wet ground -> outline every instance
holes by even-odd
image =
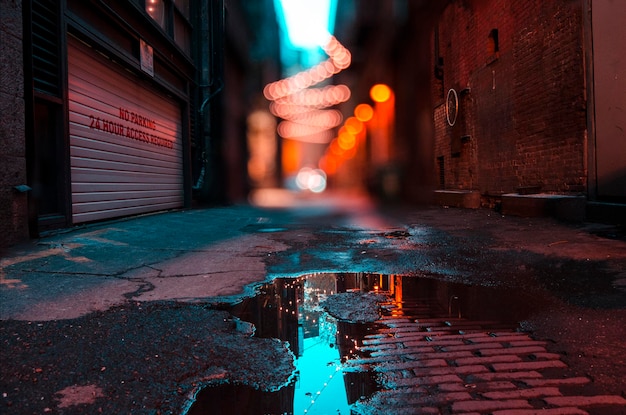
[[[614,344],[621,347],[603,357],[616,368],[599,367],[605,379],[597,379],[590,371],[569,365],[568,346],[553,336],[541,337],[536,330],[544,321],[534,319],[548,310],[555,310],[559,302],[540,292],[526,293],[504,287],[487,287],[440,281],[431,277],[356,273],[325,274],[320,273],[292,279],[279,279],[260,288],[260,294],[229,309],[231,313],[253,324],[256,329],[255,336],[277,338],[288,342],[295,357],[295,375],[281,391],[263,392],[232,383],[216,385],[201,391],[188,414],[353,414],[426,413],[445,414],[471,412],[491,414],[495,410],[551,410],[557,413],[621,414],[626,412],[623,374],[624,328],[616,328]]]
[[[626,396],[626,246],[618,227],[598,224],[562,224],[546,219],[505,218],[491,211],[464,211],[449,209],[393,209],[381,214],[371,209],[332,209],[325,205],[294,210],[230,209],[225,217],[214,211],[193,222],[215,230],[221,239],[206,249],[202,242],[177,244],[175,248],[133,255],[128,274],[69,272],[110,247],[133,253],[133,240],[124,246],[117,242],[84,251],[65,249],[80,238],[69,235],[50,242],[58,255],[10,262],[3,270],[3,307],[34,289],[38,281],[76,281],[85,285],[80,294],[50,304],[76,305],[76,310],[97,306],[94,312],[78,312],[63,318],[3,318],[0,324],[2,359],[0,385],[2,413],[129,413],[138,414],[221,413],[358,413],[375,414],[400,401],[410,402],[411,407],[396,407],[396,413],[407,413],[430,402],[434,413],[497,413],[498,407],[470,407],[453,402],[523,400],[534,408],[564,408],[554,389],[564,396],[609,396],[616,399],[612,406],[604,402],[569,401],[574,413],[626,413],[618,399]],[[415,389],[414,379],[425,378],[421,353],[441,339],[462,346],[493,340],[508,349],[512,340],[503,332],[527,337],[545,350],[507,356],[508,362],[468,363],[455,359],[484,358],[488,354],[443,358],[447,367],[475,366],[474,379],[462,379],[455,400],[425,399],[445,392],[432,388],[419,391],[415,402],[385,392]],[[480,373],[516,372],[514,364],[530,366],[546,361],[555,366],[534,370],[544,379],[581,379],[581,385],[545,385],[551,396],[504,398],[480,387],[467,391],[465,385],[477,385]],[[104,279],[127,295],[106,305],[88,287]],[[257,263],[265,264],[265,283],[261,276],[248,292],[236,289],[236,283],[258,273]],[[114,233],[99,231],[98,238],[128,237],[135,224],[127,229],[118,223]],[[449,376],[440,358],[430,361],[432,376]],[[533,390],[532,376],[512,383],[515,389]],[[216,272],[200,273],[185,244],[202,259],[200,266]],[[387,341],[403,337],[402,329],[413,333],[413,343]],[[181,261],[158,264],[157,257],[177,256]],[[162,244],[183,240],[174,234],[158,240]],[[27,316],[27,308],[10,315],[11,308],[2,308],[4,315]],[[34,305],[32,310],[50,310],[49,317],[61,309]],[[179,230],[185,217],[172,214]],[[418,306],[416,300],[425,296],[434,301]],[[140,266],[155,274],[136,275]],[[202,227],[196,226],[197,238],[202,238]],[[126,261],[117,253],[116,262]]]

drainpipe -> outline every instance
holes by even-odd
[[[200,53],[200,81],[198,86],[201,90],[200,95],[202,102],[198,109],[198,113],[201,141],[201,168],[196,182],[192,187],[193,191],[199,193],[199,199],[208,200],[212,191],[212,183],[208,179],[212,172],[211,162],[214,144],[211,132],[211,108],[210,101],[218,95],[223,89],[224,85],[222,77],[224,32],[224,0],[208,0],[203,2],[202,19],[207,25],[202,25]]]

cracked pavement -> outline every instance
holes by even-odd
[[[262,341],[238,330],[241,326],[213,306],[253,295],[257,287],[279,276],[288,278],[319,272],[363,272],[409,275],[480,286],[503,286],[536,297],[549,297],[551,308],[541,309],[524,322],[525,328],[554,344],[553,351],[562,354],[571,371],[592,378],[598,388],[623,397],[626,392],[623,377],[626,331],[626,242],[621,228],[599,224],[563,224],[547,218],[508,218],[488,210],[386,207],[381,210],[367,201],[356,198],[341,202],[323,197],[288,209],[236,206],[169,212],[83,226],[50,235],[3,252],[0,262],[0,337],[2,341],[1,404],[17,413],[79,413],[103,411],[107,413],[183,413],[203,385],[226,380],[275,389],[290,378],[292,357],[283,343]]]

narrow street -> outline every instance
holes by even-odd
[[[311,338],[335,352],[333,367],[344,379],[345,406],[331,413],[388,414],[430,413],[523,414],[626,414],[626,323],[626,244],[622,228],[597,223],[568,224],[545,218],[505,217],[489,209],[472,210],[437,207],[376,206],[367,198],[283,194],[290,198],[274,205],[221,207],[155,214],[81,227],[45,237],[4,253],[1,264],[0,313],[2,414],[78,413],[188,414],[203,413],[327,413],[298,401],[300,394],[310,399],[317,391],[306,389],[302,350],[311,349]],[[202,391],[229,384],[250,388],[251,394],[235,393],[241,405],[245,396],[256,397],[244,408],[233,409],[225,391],[201,404]],[[316,306],[309,304],[314,292],[329,287]],[[331,366],[310,361],[315,374]],[[350,334],[350,348],[339,337]],[[289,319],[280,307],[291,307]],[[316,324],[303,322],[308,314]]]
[[[623,109],[626,86],[626,54],[617,39],[626,38],[626,3],[613,0],[386,0],[129,0],[1,0],[0,13],[0,356],[0,414],[265,415],[460,415],[626,415],[626,114]]]

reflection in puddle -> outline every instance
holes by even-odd
[[[361,358],[368,357],[367,347],[362,347],[364,338],[384,331],[385,324],[414,324],[416,310],[421,317],[443,318],[448,326],[460,320],[477,322],[482,329],[500,327],[519,321],[531,305],[527,298],[513,303],[511,294],[496,289],[441,282],[433,279],[407,276],[355,273],[333,274],[324,273],[308,275],[295,279],[280,278],[261,287],[259,294],[230,308],[232,314],[255,325],[255,336],[281,339],[288,342],[295,357],[296,372],[293,380],[278,391],[262,392],[250,387],[238,385],[221,385],[208,387],[199,393],[188,414],[350,414],[351,405],[376,391],[375,375],[370,367],[358,364]],[[366,306],[349,300],[368,292],[385,294],[386,301],[380,307],[374,304],[374,309],[382,314],[380,319],[376,318],[366,321],[364,316],[372,315]],[[341,295],[342,302],[333,301],[333,307],[324,305],[324,300],[338,293],[353,293],[355,297]],[[343,316],[340,320],[330,315],[326,308],[335,316]]]

